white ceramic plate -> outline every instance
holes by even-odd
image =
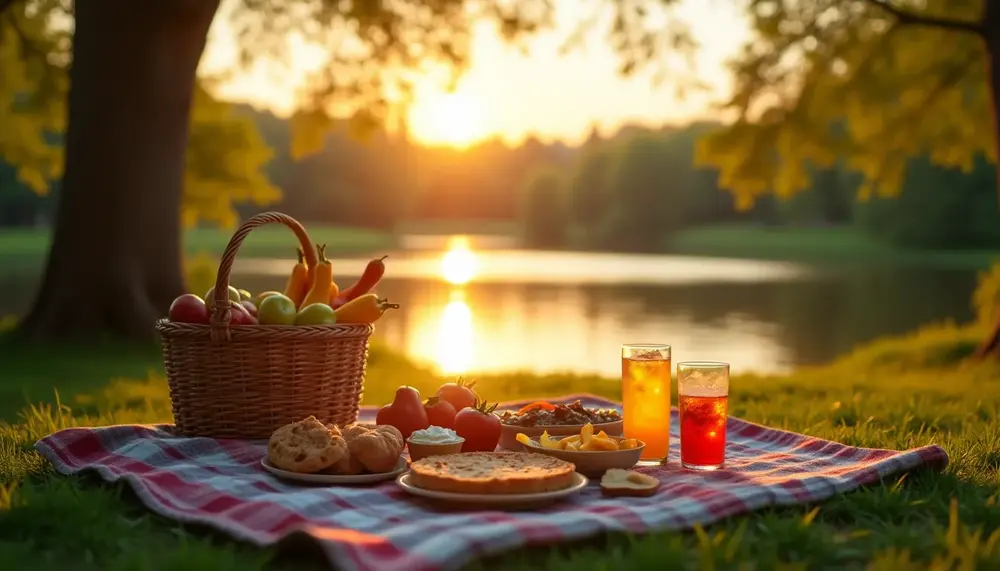
[[[578,473],[574,473],[574,481],[570,487],[559,490],[528,494],[474,494],[458,493],[424,489],[413,485],[410,480],[410,474],[406,473],[399,476],[396,481],[398,486],[406,492],[416,496],[457,504],[465,504],[471,506],[479,506],[499,508],[510,507],[514,508],[536,506],[564,498],[580,491],[586,487],[589,481],[586,477]]]
[[[405,457],[400,456],[396,466],[392,471],[383,473],[367,473],[355,475],[307,474],[283,470],[272,465],[266,455],[261,461],[261,465],[265,470],[278,477],[287,480],[316,484],[325,484],[342,485],[375,483],[393,479],[408,470],[408,463]]]

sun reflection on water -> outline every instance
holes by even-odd
[[[477,258],[470,248],[468,239],[464,236],[454,236],[449,240],[447,251],[441,261],[441,274],[446,282],[456,285],[467,284],[475,275],[477,264]]]
[[[473,364],[474,356],[474,338],[473,315],[462,290],[456,290],[452,292],[450,301],[446,304],[441,315],[438,329],[437,364],[442,374],[459,374],[467,372]]]
[[[468,238],[464,236],[455,236],[449,239],[447,250],[441,260],[441,276],[447,282],[453,285],[449,300],[442,310],[438,326],[438,341],[436,355],[437,366],[443,374],[461,374],[469,371],[473,364],[475,349],[473,314],[462,286],[470,282],[476,274],[477,259],[470,247]]]

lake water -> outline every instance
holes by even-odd
[[[631,255],[500,250],[472,252],[460,247],[448,251],[390,252],[386,277],[377,288],[379,294],[403,306],[378,321],[376,337],[412,357],[448,374],[520,370],[547,372],[566,371],[618,376],[620,344],[642,342],[672,344],[674,360],[721,360],[731,362],[734,372],[778,372],[800,365],[824,363],[862,343],[883,335],[903,333],[929,321],[948,319],[963,321],[971,318],[970,299],[976,272],[921,268],[823,268],[789,263],[657,255]],[[237,260],[235,284],[255,292],[283,287],[289,260]],[[0,314],[23,312],[30,301],[37,275],[0,276]],[[354,282],[368,258],[333,260],[335,274],[342,288]]]

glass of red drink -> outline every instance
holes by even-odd
[[[677,365],[680,431],[681,464],[686,468],[697,470],[714,470],[723,466],[725,459],[726,428],[729,386],[729,364],[721,362],[682,362]]]

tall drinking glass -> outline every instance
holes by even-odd
[[[642,440],[645,444],[639,465],[658,465],[666,463],[669,449],[671,406],[671,349],[670,345],[650,344],[631,344],[622,346],[622,387],[623,431],[625,437]]]
[[[680,426],[681,454],[682,465],[686,468],[697,470],[714,470],[723,466],[725,459],[726,430],[730,365],[720,362],[681,362],[677,367]]]

